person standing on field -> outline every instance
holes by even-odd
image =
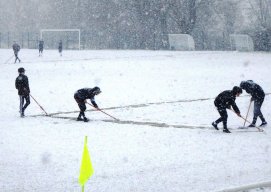
[[[61,57],[62,55],[62,48],[63,50],[62,40],[60,40],[58,46],[58,50],[60,54]]]
[[[39,56],[42,56],[43,54],[44,45],[44,41],[42,40],[40,40],[39,43]]]
[[[16,63],[17,59],[20,63],[21,61],[18,56],[18,52],[20,51],[20,47],[14,40],[14,44],[12,46],[14,53],[15,58],[15,62],[13,63]]]
[[[18,91],[18,93],[20,100],[20,113],[21,117],[22,117],[26,116],[24,114],[25,110],[28,106],[30,103],[30,90],[29,85],[28,78],[25,74],[25,69],[21,67],[21,68],[18,69],[19,76],[16,78],[15,82],[15,86]],[[24,103],[25,101],[25,105]]]

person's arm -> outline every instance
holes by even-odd
[[[27,76],[25,81],[26,83],[26,88],[29,94],[30,92],[30,90],[28,78]]]
[[[240,114],[240,111],[235,102],[236,101],[233,101],[232,106],[233,109],[238,116],[242,116]]]
[[[18,89],[18,81],[16,77],[15,84],[16,89]]]
[[[91,102],[95,108],[98,108],[98,106],[95,101],[94,97],[90,98],[90,100]]]

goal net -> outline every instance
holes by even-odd
[[[187,34],[168,34],[170,47],[171,50],[176,50],[187,51],[191,51],[195,50],[195,45],[193,37]]]
[[[231,34],[230,37],[231,50],[244,51],[254,51],[254,46],[252,38],[248,35],[244,34]]]
[[[59,41],[62,41],[64,50],[65,49],[79,49],[79,51],[81,47],[80,43],[81,39],[80,29],[41,29],[40,32],[40,40],[43,40],[44,42],[44,47],[47,49],[57,49]]]

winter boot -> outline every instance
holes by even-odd
[[[218,128],[216,123],[214,122],[213,121],[212,126],[217,130],[219,130],[219,128]]]
[[[223,132],[227,133],[231,133],[226,127],[225,129],[224,127]]]
[[[90,120],[88,118],[84,117],[84,122],[88,122]]]
[[[24,112],[25,108],[22,108],[22,112],[21,110],[20,115],[22,118],[25,117]]]
[[[247,127],[255,127],[255,125],[256,124],[252,123]]]
[[[78,116],[77,119],[77,121],[83,121],[85,119],[81,118],[81,116]]]
[[[20,117],[23,117],[21,118],[25,117],[24,112],[21,112]]]
[[[259,126],[262,127],[267,125],[267,122],[261,122],[263,123]]]

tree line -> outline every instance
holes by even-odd
[[[80,28],[83,34],[82,39],[85,43],[87,48],[93,48],[100,49],[104,48],[115,49],[169,49],[167,33],[182,33],[191,35],[195,41],[196,49],[201,50],[226,50],[230,49],[230,40],[229,35],[236,33],[248,34],[252,37],[256,50],[271,51],[271,0],[246,0],[242,1],[234,0],[223,0],[219,1],[215,0],[71,0],[67,1],[61,0],[11,0],[7,1],[0,1],[1,12],[0,13],[0,32],[11,31],[16,31],[21,32],[26,31],[37,32],[41,29],[48,28]]]

